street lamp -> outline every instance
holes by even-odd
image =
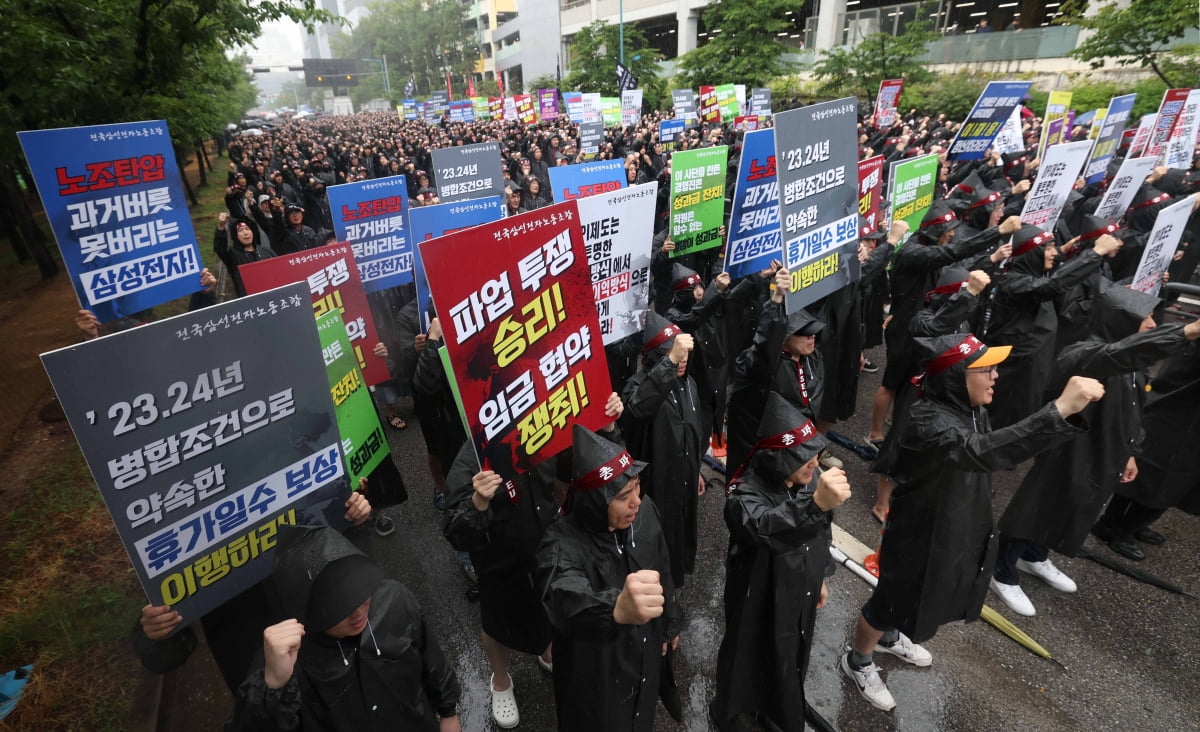
[[[380,59],[372,58],[363,58],[358,60],[363,61],[367,61],[379,63],[381,67],[381,72],[383,76],[383,89],[386,94],[391,94],[390,80],[387,65],[386,55],[383,55]]]

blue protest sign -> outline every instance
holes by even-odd
[[[677,139],[684,131],[686,127],[686,120],[682,119],[673,119],[661,121],[659,125],[659,140],[664,145],[664,149],[668,151],[674,150],[675,144]]]
[[[407,231],[406,216],[409,206],[405,175],[355,182],[328,187],[327,194],[337,240],[350,242],[365,292],[372,292],[412,282],[412,245]]]
[[[1015,108],[1033,83],[1026,81],[996,81],[989,82],[960,128],[949,148],[948,157],[952,159],[973,160],[982,158]]]
[[[559,202],[601,194],[624,188],[627,180],[622,159],[617,159],[588,163],[551,167],[549,171],[553,200]]]
[[[502,196],[490,196],[472,200],[412,208],[409,213],[409,219],[412,241],[421,242],[440,237],[453,232],[498,220],[503,217],[504,208]],[[415,256],[414,261],[414,278],[418,307],[422,324],[428,325],[427,314],[430,295],[430,291],[420,256]]]
[[[1087,183],[1097,183],[1105,178],[1108,165],[1115,156],[1118,144],[1132,111],[1137,95],[1137,93],[1111,98],[1102,125],[1089,159],[1084,168],[1083,175]]]
[[[779,215],[779,202],[775,152],[775,133],[773,127],[746,133],[741,154],[730,219],[725,268],[734,279],[765,269],[773,259],[782,259],[782,242]]]

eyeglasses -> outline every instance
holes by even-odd
[[[966,371],[969,374],[992,375],[998,375],[998,365],[992,365],[992,366],[976,368],[967,368]]]

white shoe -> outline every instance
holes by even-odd
[[[1019,585],[1004,584],[993,578],[990,582],[991,590],[996,593],[1007,606],[1015,612],[1023,616],[1034,616],[1036,612],[1033,605]]]
[[[893,655],[910,664],[920,667],[926,667],[932,665],[932,655],[920,645],[913,643],[904,633],[899,633],[897,641],[889,646],[878,643],[875,647],[875,651]]]
[[[547,662],[541,655],[537,655],[537,662],[540,668],[547,673],[553,675],[553,662]]]
[[[1077,591],[1077,586],[1075,582],[1061,571],[1048,559],[1038,562],[1029,562],[1020,559],[1016,562],[1018,570],[1031,574],[1041,579],[1052,587],[1066,593],[1073,593]]]
[[[511,729],[517,726],[520,721],[518,709],[515,698],[514,687],[510,676],[508,689],[503,691],[494,690],[494,673],[492,679],[492,714],[497,726],[503,729]]]
[[[879,667],[873,663],[861,669],[856,670],[850,666],[848,658],[850,652],[842,653],[839,664],[843,673],[854,682],[860,693],[871,705],[883,711],[892,711],[895,707],[895,700],[879,675]]]

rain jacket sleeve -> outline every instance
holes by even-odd
[[[471,444],[467,442],[461,447],[457,457],[446,479],[448,506],[443,518],[443,534],[455,549],[461,551],[475,551],[488,544],[487,533],[492,523],[493,511],[490,502],[486,510],[479,512],[472,499],[474,494],[473,477],[480,470]],[[495,497],[500,498],[500,490]]]
[[[902,439],[902,449],[918,451],[934,451],[945,456],[946,460],[960,469],[975,472],[1000,470],[1014,466],[1052,445],[1063,442],[1086,430],[1086,422],[1077,415],[1065,421],[1052,401],[1020,422],[992,431],[972,431],[964,429],[952,413],[939,409],[913,409],[911,418],[921,424]]]
[[[1181,350],[1188,341],[1183,332],[1183,324],[1171,324],[1128,336],[1114,343],[1106,343],[1095,340],[1088,340],[1064,349],[1055,367],[1064,382],[1068,375],[1080,375],[1103,380],[1111,376],[1129,373],[1147,368],[1159,360]]]
[[[538,552],[539,574],[544,580],[543,605],[552,624],[565,636],[584,641],[604,641],[616,637],[621,627],[616,621],[613,615],[620,588],[608,588],[598,591],[594,590],[589,579],[588,568],[591,563],[588,556],[582,556],[582,547],[574,541],[562,540],[548,544],[549,533]]]
[[[960,240],[956,238],[944,245],[936,246],[904,246],[897,254],[894,265],[894,272],[908,272],[931,271],[984,252],[1000,243],[1001,236],[996,226],[983,231],[972,237]]]
[[[784,553],[818,537],[823,533],[827,524],[827,514],[818,507],[809,494],[801,493],[776,505],[758,492],[739,492],[736,488],[726,502],[725,511],[726,523],[729,528],[732,542],[758,544],[775,553]]]
[[[646,374],[644,379],[631,379],[627,384],[622,399],[628,414],[637,420],[652,420],[678,378],[676,372],[677,366],[665,355]]]
[[[1054,299],[1081,282],[1094,270],[1100,266],[1102,259],[1094,250],[1087,250],[1053,273],[1051,277],[1038,277],[1013,273],[1006,274],[996,286],[997,298],[1003,302],[1016,303],[1042,302]]]
[[[963,322],[973,318],[977,310],[979,298],[965,291],[961,291],[949,297],[937,310],[922,309],[914,316],[910,326],[910,332],[915,337],[929,337],[954,333]]]

